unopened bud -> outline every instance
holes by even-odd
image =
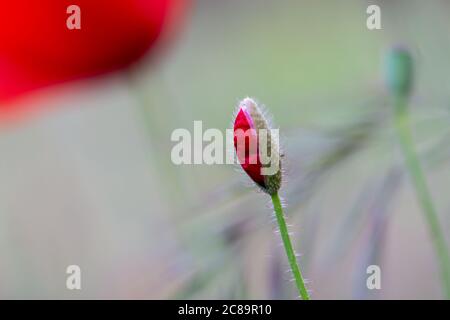
[[[278,140],[278,135],[274,135],[260,108],[254,100],[250,98],[246,98],[239,103],[239,109],[234,124],[234,144],[238,160],[242,168],[249,176],[262,190],[271,195],[277,193],[281,185],[281,161]]]
[[[386,58],[386,82],[387,86],[391,93],[397,96],[401,96],[405,97],[409,95],[412,89],[413,81],[413,61],[412,57],[410,53],[407,49],[399,47],[391,49]]]

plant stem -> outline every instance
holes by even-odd
[[[284,246],[289,262],[300,296],[304,300],[309,300],[310,298],[300,271],[292,245],[285,220],[282,207],[278,193],[274,193],[276,194],[271,195],[272,200],[276,217],[280,231],[281,236]]]
[[[439,260],[442,283],[446,298],[450,300],[450,259],[445,238],[441,229],[436,211],[417,155],[416,154],[411,133],[409,126],[409,118],[407,110],[407,97],[399,96],[395,100],[395,125],[406,165],[414,185],[417,197],[422,209],[428,225],[433,245]]]

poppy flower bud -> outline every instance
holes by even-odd
[[[276,194],[281,185],[281,161],[278,142],[277,130],[271,129],[261,110],[253,99],[246,98],[239,103],[238,112],[234,122],[234,144],[238,160],[242,168],[257,185],[265,192],[271,195]]]
[[[388,54],[386,58],[386,81],[388,88],[391,92],[393,94],[397,96],[408,96],[411,92],[413,80],[413,61],[412,57],[410,53],[406,48],[396,47],[391,50]]]

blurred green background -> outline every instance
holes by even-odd
[[[196,0],[181,32],[157,63],[141,65],[138,73],[75,84],[68,90],[40,103],[56,107],[27,122],[0,131],[0,298],[117,298],[288,299],[296,297],[295,290],[267,196],[255,191],[233,165],[174,165],[170,159],[172,131],[177,128],[193,129],[193,120],[202,120],[204,128],[228,129],[238,100],[252,95],[267,106],[281,132],[285,159],[285,181],[281,191],[300,262],[314,299],[442,299],[436,260],[425,223],[404,167],[392,126],[392,112],[383,82],[383,54],[394,44],[406,45],[414,55],[416,72],[415,90],[410,107],[415,141],[446,236],[450,236],[450,167],[450,74],[450,2],[442,0],[424,1],[396,1]],[[66,290],[67,265],[78,264],[82,271],[82,291]],[[375,263],[381,267],[382,290],[366,289],[366,267]],[[368,31],[366,9],[371,3],[381,6],[382,30]]]

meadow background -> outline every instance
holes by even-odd
[[[21,102],[52,106],[33,118],[0,129],[0,298],[103,298],[172,299],[176,298],[227,299],[291,299],[296,294],[279,236],[275,231],[269,198],[251,188],[232,165],[175,166],[170,160],[171,134],[175,128],[193,129],[193,120],[202,120],[204,128],[228,129],[238,100],[249,95],[266,104],[282,134],[285,157],[285,182],[281,191],[303,271],[314,299],[442,299],[438,268],[428,231],[403,164],[392,125],[392,111],[383,82],[383,55],[392,45],[405,44],[414,55],[416,72],[415,87],[410,109],[415,141],[446,236],[450,236],[450,127],[450,2],[442,0],[343,1],[195,0],[182,29],[167,51],[153,63],[142,63],[137,72],[64,85],[48,98]],[[369,31],[366,27],[367,5],[379,4],[382,11],[382,30]],[[78,264],[82,271],[82,291],[66,290],[67,265]],[[366,266],[379,264],[382,271],[382,290],[366,289]]]

